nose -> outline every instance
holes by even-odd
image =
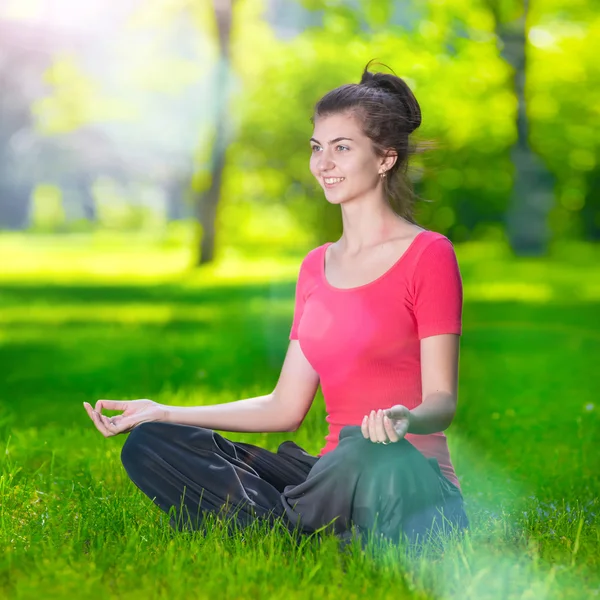
[[[319,172],[324,172],[332,169],[335,167],[335,163],[329,155],[323,153],[319,159],[317,165]]]

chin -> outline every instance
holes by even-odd
[[[339,192],[327,194],[328,190],[323,189],[324,195],[327,201],[332,204],[342,204],[352,199],[356,196],[350,193],[350,190],[346,190],[342,193]]]
[[[342,204],[346,199],[346,198],[341,196],[339,197],[333,198],[329,198],[325,193],[325,198],[330,204],[339,205],[337,204]]]

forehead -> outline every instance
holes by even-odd
[[[315,119],[314,128],[314,136],[322,142],[321,138],[317,137],[320,135],[329,140],[338,137],[349,137],[356,139],[362,135],[359,125],[354,115],[350,113],[335,114],[322,116]]]

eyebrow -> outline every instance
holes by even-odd
[[[329,144],[332,144],[340,141],[345,140],[353,141],[352,138],[343,137],[339,137],[329,141]],[[310,141],[313,141],[318,144],[320,144],[320,142],[314,138],[310,138],[309,142]]]

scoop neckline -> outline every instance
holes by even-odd
[[[372,286],[386,277],[396,268],[411,251],[419,238],[431,230],[424,229],[417,234],[407,248],[398,259],[394,262],[390,268],[377,278],[371,281],[361,285],[348,288],[341,288],[334,286],[327,281],[325,270],[326,249],[335,242],[329,242],[323,245],[323,249],[320,268],[321,278],[325,286],[330,289],[337,292],[349,292],[363,289]]]

